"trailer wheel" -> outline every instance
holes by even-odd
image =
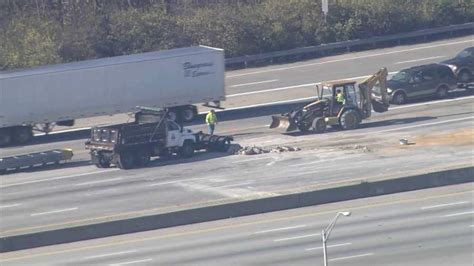
[[[193,106],[184,106],[180,111],[180,120],[183,122],[190,122],[194,120],[197,114],[197,111],[195,107]]]
[[[179,149],[179,152],[178,152],[181,157],[186,158],[192,157],[194,153],[194,146],[192,142],[190,141],[186,141],[182,144],[184,145]]]
[[[313,120],[312,125],[313,131],[316,133],[324,133],[326,129],[326,123],[323,117],[318,117]]]
[[[12,137],[11,130],[8,128],[2,128],[4,129],[0,129],[0,147],[10,145],[12,141]]]
[[[134,158],[133,153],[132,153],[128,151],[124,151],[120,153],[118,157],[118,164],[119,168],[124,169],[129,169],[133,168],[134,164]]]
[[[347,130],[357,128],[360,122],[360,120],[359,116],[357,112],[353,110],[348,110],[341,115],[340,122],[341,127],[345,130]]]
[[[150,161],[150,152],[147,150],[141,149],[143,150],[137,150],[139,151],[135,152],[135,159],[134,157],[135,163],[136,165],[142,167],[148,165],[148,164]]]
[[[176,109],[169,109],[167,113],[167,116],[169,120],[174,121],[176,122],[178,119],[178,115]]]
[[[32,128],[28,126],[20,126],[13,129],[13,142],[19,144],[23,144],[28,142],[32,139],[33,135]]]

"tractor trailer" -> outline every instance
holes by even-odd
[[[90,60],[14,71],[0,72],[0,146],[26,143],[32,138],[34,129],[49,133],[53,125],[73,126],[75,119],[131,112],[138,106],[144,106],[158,108],[167,108],[170,120],[192,121],[197,114],[197,109],[193,104],[220,106],[220,101],[225,100],[225,75],[224,50],[216,48],[203,46],[192,47]]]

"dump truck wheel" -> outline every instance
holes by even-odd
[[[191,141],[185,141],[183,145],[179,150],[179,152],[178,152],[181,157],[186,158],[192,157],[194,153],[194,147]]]
[[[150,161],[150,152],[146,150],[140,150],[136,152],[135,151],[134,157],[135,165],[140,166],[147,166]]]
[[[118,157],[118,164],[119,168],[124,169],[129,169],[133,168],[134,164],[134,157],[132,153],[127,151],[123,151],[125,152],[121,152]]]
[[[96,167],[101,168],[109,168],[111,163],[108,159],[107,161],[102,154],[99,154],[98,157],[98,162],[96,163]]]
[[[359,116],[357,112],[353,110],[348,110],[341,115],[340,122],[341,127],[345,130],[347,130],[357,128],[358,124],[359,126],[359,120],[360,122]]]
[[[326,129],[326,125],[327,126],[325,121],[324,118],[320,117],[318,117],[314,119],[312,123],[312,128],[315,133],[324,133]]]
[[[436,94],[437,98],[441,98],[440,99],[447,97],[448,93],[448,87],[443,85],[444,86],[441,86],[437,89]]]

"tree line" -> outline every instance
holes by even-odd
[[[414,30],[474,21],[474,0],[329,0],[329,12],[326,18],[321,10],[321,0],[0,0],[0,70],[4,70],[49,64],[129,54],[196,45],[205,45],[224,48],[228,57],[261,53],[353,39],[359,39]]]

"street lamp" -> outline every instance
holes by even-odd
[[[326,243],[329,237],[329,236],[335,225],[337,220],[340,215],[346,216],[346,217],[351,215],[351,212],[347,211],[348,212],[338,212],[335,217],[331,220],[327,227],[323,230],[321,235],[322,235],[323,248],[324,262],[324,266],[328,266],[327,253]]]

